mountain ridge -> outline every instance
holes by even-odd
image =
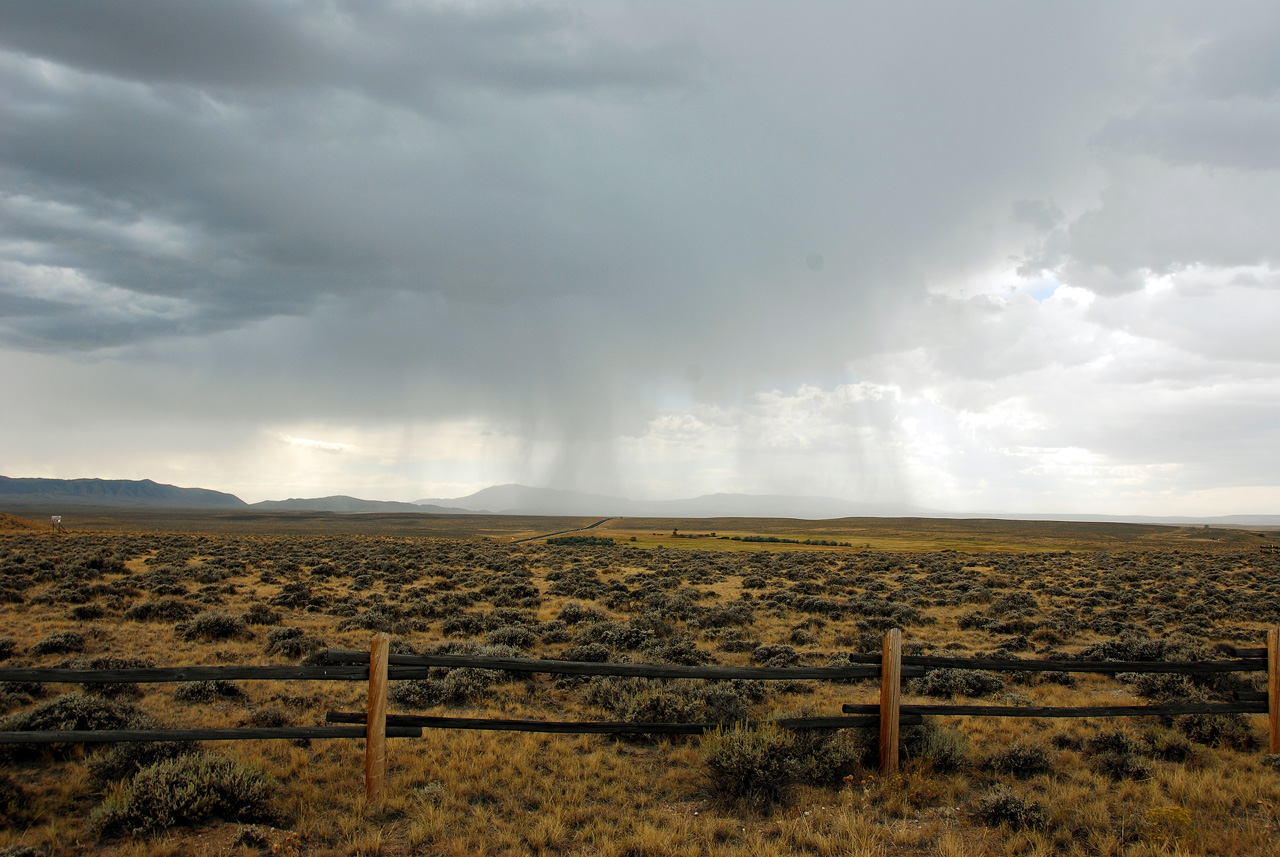
[[[1191,516],[1103,515],[1072,513],[951,512],[898,504],[870,504],[825,497],[715,493],[686,499],[645,501],[557,489],[536,488],[512,483],[490,487],[462,497],[426,499],[412,502],[365,500],[345,495],[247,503],[233,494],[202,488],[185,488],[147,480],[19,478],[0,476],[0,509],[42,506],[41,513],[59,513],[57,506],[109,507],[329,512],[351,514],[391,512],[442,515],[494,514],[579,517],[596,516],[639,518],[788,518],[804,520],[900,517],[1155,524],[1189,526],[1280,527],[1280,515],[1246,514],[1195,517]]]
[[[491,487],[458,498],[428,498],[414,503],[441,505],[494,514],[575,516],[608,515],[620,517],[685,518],[758,517],[820,520],[863,517],[901,517],[1154,524],[1177,525],[1202,525],[1211,524],[1241,527],[1280,527],[1280,515],[1250,514],[1195,516],[1110,515],[1079,513],[952,512],[902,504],[862,503],[827,497],[717,493],[684,499],[643,501],[555,489],[545,489],[510,483]]]
[[[247,504],[233,494],[201,488],[185,488],[146,480],[115,480],[88,478],[66,480],[46,478],[15,478],[0,475],[0,500],[18,501],[25,504],[58,502],[108,506],[191,508],[244,508]]]
[[[332,495],[319,498],[292,498],[284,500],[264,501],[248,504],[250,508],[267,511],[322,511],[349,514],[387,512],[403,512],[423,514],[474,514],[470,510],[398,501],[366,500],[345,495]]]

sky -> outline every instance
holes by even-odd
[[[343,494],[388,501],[456,497],[508,482],[653,500],[722,492],[816,495],[955,511],[1184,515],[1280,513],[1280,5],[1270,2],[611,2],[212,2],[5,0],[0,26],[0,474],[16,477],[147,479],[232,492],[248,501]]]

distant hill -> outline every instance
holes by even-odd
[[[561,490],[537,488],[515,484],[505,484],[484,489],[463,497],[452,499],[427,499],[415,501],[419,506],[448,506],[472,511],[496,514],[574,516],[607,515],[619,516],[636,514],[628,510],[636,506],[635,501],[614,497]]]
[[[200,488],[183,488],[147,480],[132,480],[13,478],[0,476],[0,505],[8,503],[28,507],[35,504],[62,503],[80,506],[109,506],[195,508],[241,508],[247,506],[241,499],[231,494]]]
[[[1206,525],[1236,527],[1280,527],[1280,515],[1246,514],[1196,518],[1187,516],[1095,515],[1072,513],[1052,513],[952,512],[900,504],[862,503],[827,497],[719,493],[678,500],[639,501],[605,495],[505,484],[484,489],[463,497],[423,499],[415,502],[497,514],[564,516],[605,516],[651,518],[790,518],[806,520],[820,520],[851,517],[870,517],[1010,520],[1156,524],[1165,525]]]
[[[1280,528],[1280,515],[1250,514],[1205,517],[981,512],[953,512],[896,504],[862,503],[827,497],[717,493],[684,499],[640,501],[620,497],[509,484],[490,487],[463,497],[424,499],[413,503],[367,500],[341,495],[307,499],[299,498],[248,504],[232,494],[201,488],[184,488],[147,480],[13,478],[0,475],[0,509],[35,516],[62,513],[61,509],[96,507],[321,512],[357,514],[400,513],[451,515],[478,513],[533,516],[663,518],[785,518],[813,520],[859,517],[1020,520],[1025,521],[1109,522],[1195,526],[1205,525],[1244,528]]]
[[[0,532],[25,532],[48,531],[52,528],[50,523],[41,523],[25,518],[0,512]]]
[[[307,499],[295,498],[277,501],[266,501],[250,504],[250,508],[267,511],[317,511],[341,513],[375,513],[402,512],[420,514],[472,514],[471,510],[403,502],[364,500],[344,495],[337,495],[328,497]]]
[[[761,517],[824,519],[847,517],[899,516],[930,516],[929,510],[909,506],[859,503],[833,498],[778,495],[714,494],[679,500],[639,501],[624,498],[511,484],[490,487],[460,498],[418,500],[419,504],[443,505],[479,512],[518,515],[649,517],[666,518]]]
[[[1254,514],[1244,514],[1198,517],[1181,516],[1103,515],[1094,515],[1075,513],[1049,513],[1037,514],[1015,513],[961,513],[939,512],[931,516],[958,519],[972,519],[977,518],[1019,521],[1049,521],[1103,523],[1125,523],[1188,526],[1198,526],[1205,525],[1242,528],[1257,527],[1267,528],[1280,527],[1280,515]]]

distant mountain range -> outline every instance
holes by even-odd
[[[713,494],[680,500],[640,501],[610,496],[507,484],[487,488],[464,497],[445,499],[432,498],[414,501],[419,504],[445,505],[479,512],[515,515],[594,516],[665,518],[766,517],[820,519],[847,517],[869,517],[936,516],[929,510],[913,506],[858,503],[833,498],[777,495]]]
[[[247,504],[235,495],[201,488],[182,488],[147,480],[106,480],[93,478],[79,479],[13,478],[0,476],[0,503],[30,505],[58,503],[86,506],[168,507],[175,508],[244,508]]]
[[[183,509],[255,509],[267,511],[325,511],[339,513],[407,512],[421,514],[469,514],[471,510],[401,502],[364,500],[343,495],[310,499],[292,499],[249,504],[232,494],[199,488],[185,488],[143,480],[15,478],[0,476],[0,506],[66,505],[88,507],[149,507]]]
[[[345,513],[401,512],[424,514],[471,514],[472,510],[461,508],[451,508],[425,503],[410,503],[406,502],[365,500],[343,495],[336,495],[322,498],[304,499],[297,498],[278,501],[263,501],[249,505],[249,508],[270,511],[323,511]]]
[[[1236,515],[1196,518],[1181,516],[1125,516],[1077,514],[955,513],[898,504],[858,503],[835,498],[779,495],[713,494],[685,499],[658,501],[638,501],[625,498],[511,484],[490,487],[463,497],[422,499],[413,503],[365,500],[343,495],[305,499],[299,498],[248,504],[234,495],[202,488],[184,488],[143,480],[13,478],[0,476],[0,510],[20,510],[57,514],[60,507],[150,507],[180,509],[298,511],[346,513],[489,514],[587,517],[684,518],[762,517],[816,520],[849,517],[898,517],[1115,522],[1154,524],[1280,527],[1280,515]]]

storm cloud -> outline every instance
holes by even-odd
[[[11,2],[0,6],[0,355],[5,367],[2,471],[13,476],[150,478],[235,492],[250,500],[343,492],[383,500],[455,495],[509,481],[651,498],[728,491],[818,494],[964,510],[1212,514],[1277,509],[1280,277],[1280,14],[1272,4],[951,4],[577,3]]]

